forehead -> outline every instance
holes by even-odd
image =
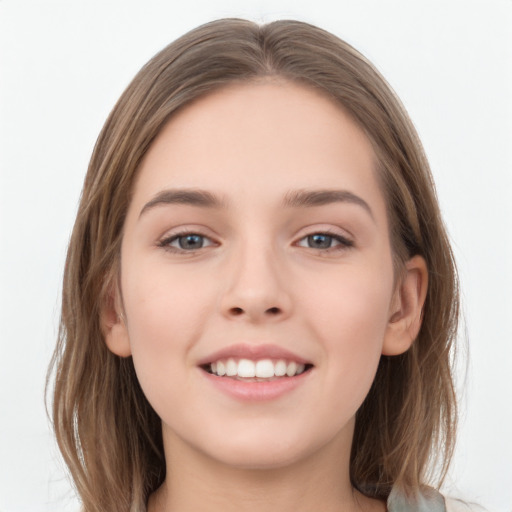
[[[216,194],[246,201],[255,198],[280,199],[289,189],[320,188],[341,188],[369,196],[372,201],[383,201],[375,175],[375,156],[370,142],[364,133],[342,108],[324,94],[311,88],[284,80],[268,80],[255,83],[233,84],[198,99],[175,114],[162,130],[151,146],[140,167],[134,193],[134,203],[146,200],[165,188],[198,188],[210,190]]]

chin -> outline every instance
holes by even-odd
[[[297,462],[302,459],[301,454],[297,454],[296,450],[292,454],[290,450],[277,453],[268,453],[260,448],[253,450],[238,450],[228,456],[224,455],[219,461],[223,463],[227,466],[243,470],[268,470],[277,469],[289,466]]]
[[[284,439],[273,436],[259,437],[254,435],[248,437],[240,436],[235,439],[231,438],[229,443],[224,440],[216,445],[219,449],[204,451],[209,457],[227,466],[239,469],[250,470],[269,470],[287,467],[307,458],[319,450],[320,446],[308,446],[300,436],[288,436]]]

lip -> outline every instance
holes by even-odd
[[[240,401],[247,402],[257,402],[275,400],[292,391],[308,380],[312,372],[312,368],[298,375],[291,377],[283,377],[273,380],[265,382],[259,381],[245,381],[239,380],[229,377],[220,377],[200,369],[201,373],[208,381],[212,385],[217,389],[227,395]]]
[[[236,358],[241,359],[243,358],[255,361],[262,359],[284,359],[289,361],[293,361],[304,364],[311,364],[313,363],[285,348],[269,344],[250,344],[244,343],[229,346],[214,352],[199,360],[197,364],[201,366],[223,359]]]

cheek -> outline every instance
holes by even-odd
[[[327,388],[337,390],[338,394],[335,398],[339,403],[352,403],[352,409],[356,410],[364,399],[373,381],[381,354],[390,312],[389,307],[393,289],[392,274],[380,271],[378,262],[373,270],[352,268],[324,285],[324,292],[310,296],[305,307],[312,312],[310,328],[314,330],[314,336],[322,341],[325,349],[326,378],[329,380]]]
[[[174,338],[199,325],[210,302],[213,291],[208,289],[207,283],[201,282],[196,277],[171,266],[153,264],[150,258],[148,263],[131,268],[127,266],[125,274],[127,278],[122,280],[124,304],[127,316],[130,320],[129,330],[136,343],[141,338],[146,338],[144,343],[155,343],[160,340],[167,347],[170,338]]]
[[[141,265],[135,270],[127,265],[124,275],[128,277],[122,281],[123,300],[126,316],[128,320],[128,332],[134,365],[141,385],[150,402],[162,399],[169,400],[173,380],[186,378],[186,367],[189,362],[188,356],[190,347],[194,345],[200,337],[211,306],[210,293],[204,287],[200,290],[181,274],[160,269],[157,273],[155,265]]]
[[[314,277],[314,282],[305,282],[303,288],[303,294],[304,313],[314,319],[317,326],[325,330],[325,337],[333,343],[333,348],[354,345],[353,349],[365,341],[380,341],[387,325],[393,291],[393,276],[391,264],[384,261],[373,261],[366,264],[342,267],[331,273]]]

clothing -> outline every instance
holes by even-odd
[[[442,496],[439,492],[432,488],[426,487],[413,496],[405,496],[398,488],[393,488],[387,501],[387,506],[388,512],[485,512],[482,508],[475,505],[467,504],[459,500],[449,499]]]

